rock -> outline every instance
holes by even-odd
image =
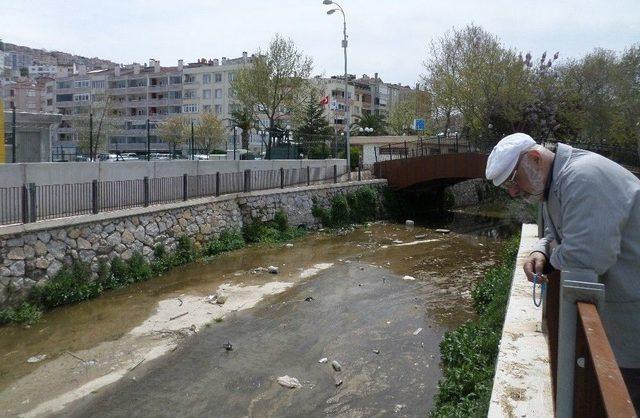
[[[450,233],[450,230],[446,229],[436,229],[435,232],[440,233],[446,234]]]
[[[335,386],[338,387],[342,385],[343,384],[343,380],[338,378],[336,378],[334,379],[335,383]]]
[[[415,336],[418,335],[423,329],[424,328],[419,328],[417,329],[413,332],[414,337]]]
[[[51,234],[45,231],[43,232],[39,232],[37,235],[38,239],[44,243],[45,244],[46,244],[50,241],[51,237]]]
[[[116,228],[114,224],[110,223],[104,226],[103,232],[107,234],[107,235],[110,234],[115,231]]]
[[[406,220],[405,222],[405,226],[411,228],[415,226],[413,225],[415,225],[413,220]]]
[[[55,276],[63,266],[61,262],[57,260],[53,260],[47,269],[47,275],[51,278]]]
[[[47,269],[50,263],[49,262],[46,258],[42,257],[40,257],[35,260],[35,267],[41,269]]]
[[[325,358],[322,358],[317,362],[322,364],[327,363],[328,359],[329,358],[323,357]]]
[[[68,233],[68,237],[75,240],[76,239],[81,236],[81,230],[78,228],[72,228]]]
[[[334,359],[331,363],[332,366],[335,371],[341,371],[341,366],[339,362],[335,360]]]
[[[126,261],[127,260],[129,260],[133,255],[133,251],[134,250],[128,249],[121,254],[121,258]]]
[[[25,272],[25,262],[23,261],[16,261],[9,266],[9,268],[11,275],[15,277],[19,277],[24,276]]]
[[[91,250],[82,250],[79,252],[79,256],[80,260],[86,263],[90,263],[92,261],[96,254]]]
[[[404,275],[406,276],[403,276],[403,280],[406,280],[413,281],[416,279],[413,277],[408,275]]]
[[[285,246],[285,247],[290,248],[294,246],[292,243],[287,243]]]
[[[426,238],[426,234],[418,234],[417,236],[416,234],[414,238],[417,240],[421,240]]]
[[[23,260],[25,259],[25,255],[24,250],[22,247],[13,247],[9,252],[7,256],[8,260]]]
[[[302,387],[301,383],[296,378],[285,375],[286,376],[278,377],[277,382],[282,386],[288,388],[298,388]]]
[[[113,246],[117,245],[121,243],[121,235],[118,231],[114,232],[107,238],[106,243],[111,246]]]
[[[39,240],[34,243],[33,247],[36,255],[41,256],[46,254],[47,252],[47,248],[44,242],[43,242]]]
[[[376,349],[371,350],[374,352],[372,353],[379,354],[380,354],[380,350]]]
[[[22,247],[20,246],[24,245],[24,240],[21,236],[20,238],[16,238],[7,240],[6,242],[6,246],[9,247]]]
[[[279,270],[279,268],[275,266],[269,266],[268,268],[268,272],[272,274],[278,274]]]
[[[394,407],[394,412],[397,413],[401,411],[402,409],[406,408],[406,405],[402,404],[396,404]]]
[[[28,363],[36,363],[41,361],[45,359],[48,356],[45,354],[40,354],[42,355],[33,356],[28,359],[27,360]]]
[[[128,230],[125,230],[122,234],[121,239],[122,243],[127,245],[133,243],[135,239],[134,235]]]
[[[78,237],[77,240],[77,245],[79,250],[87,250],[91,249],[92,246],[90,242],[85,239],[81,237]]]
[[[61,260],[64,256],[66,251],[66,245],[62,242],[55,240],[51,240],[47,245],[48,252],[56,258]]]
[[[154,222],[150,222],[150,223],[146,225],[145,229],[147,234],[152,236],[156,235],[160,232],[159,229],[158,225]]]
[[[216,295],[216,302],[219,306],[227,302],[228,296],[220,292],[219,291]]]
[[[25,244],[23,248],[25,259],[30,259],[34,257],[35,253],[35,251],[32,246]]]

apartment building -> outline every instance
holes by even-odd
[[[27,79],[23,79],[16,81],[11,81],[2,85],[2,96],[5,109],[9,109],[15,106],[16,110],[33,113],[41,112],[44,110],[42,105],[43,101],[44,86],[44,82],[37,82]]]
[[[345,131],[346,105],[344,83],[344,79],[338,77],[324,78],[317,76],[311,79],[312,84],[317,88],[322,97],[328,97],[328,102],[325,108],[325,116],[330,124],[336,132]],[[354,84],[350,81],[347,88],[347,97],[351,105],[350,124],[356,121],[358,116],[362,116],[363,102],[364,97],[362,92],[358,91]]]
[[[105,151],[114,152],[140,152],[146,150],[147,118],[150,122],[150,141],[154,151],[168,151],[168,146],[158,140],[156,132],[158,123],[170,116],[182,113],[182,61],[175,67],[161,67],[159,61],[151,59],[147,65],[134,64],[126,67],[116,66],[110,69],[101,69],[89,71],[82,65],[78,66],[76,73],[65,77],[57,77],[55,81],[53,103],[56,110],[64,116],[54,141],[54,147],[77,147],[77,134],[72,126],[80,119],[87,119],[91,113],[98,118],[104,113],[108,124],[108,138]]]
[[[50,77],[54,77],[57,73],[57,66],[53,65],[30,65],[28,68],[28,73],[30,78]]]
[[[199,60],[195,63],[191,63],[184,67],[182,112],[188,115],[211,111],[221,120],[228,120],[234,108],[237,104],[234,99],[232,84],[239,69],[251,64],[255,56],[248,56],[247,52],[243,52],[241,58],[229,59],[223,56],[221,59]]]

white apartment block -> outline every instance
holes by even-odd
[[[57,66],[53,65],[32,65],[28,67],[29,75],[31,78],[48,77],[55,77],[58,70]]]

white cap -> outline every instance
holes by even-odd
[[[498,186],[504,182],[513,171],[518,161],[521,154],[537,144],[529,135],[521,133],[516,133],[507,136],[500,140],[494,148],[488,158],[485,175],[488,180],[492,180],[494,185]]]

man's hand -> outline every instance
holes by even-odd
[[[536,251],[529,255],[524,261],[523,268],[528,280],[531,282],[533,281],[533,277],[535,273],[542,275],[544,269],[546,264],[546,260],[545,255],[540,252]],[[543,279],[546,281],[546,278]]]

